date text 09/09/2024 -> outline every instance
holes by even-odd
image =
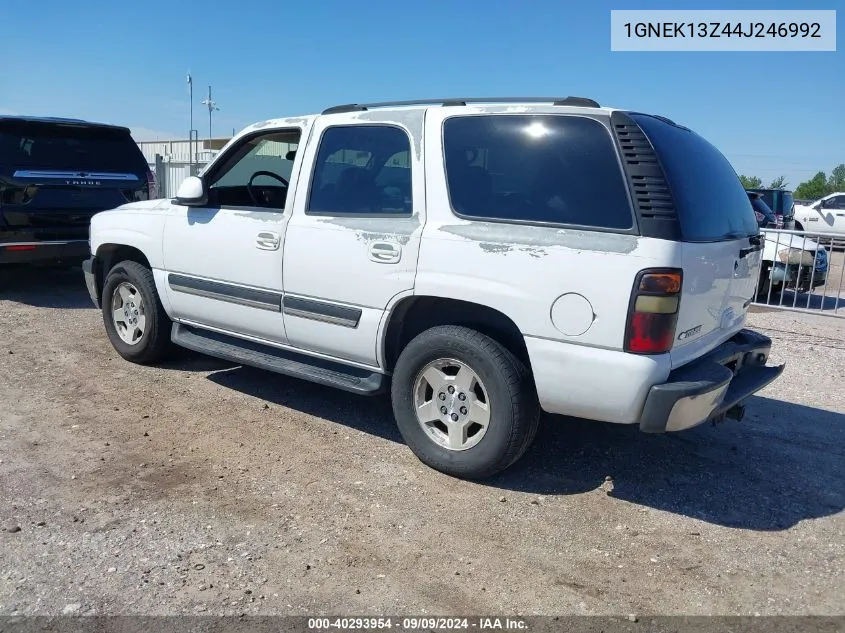
[[[821,38],[821,24],[814,22],[767,23],[693,22],[631,22],[623,24],[627,37],[646,38],[710,38],[733,37],[756,38],[796,38]]]
[[[308,630],[373,630],[377,629],[422,630],[519,630],[524,631],[528,629],[528,625],[524,620],[518,619],[494,617],[455,618],[435,617],[405,617],[401,618],[381,617],[350,617],[348,618],[309,618],[307,624]]]

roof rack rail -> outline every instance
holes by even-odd
[[[499,97],[445,98],[425,99],[402,101],[379,102],[356,104],[346,104],[330,107],[324,110],[321,114],[326,114],[363,111],[376,108],[439,104],[443,106],[461,106],[473,103],[545,103],[549,102],[556,106],[570,106],[599,108],[600,104],[593,99],[571,96],[569,97]]]

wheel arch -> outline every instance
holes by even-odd
[[[105,243],[98,246],[95,255],[96,255],[94,271],[97,287],[97,291],[101,296],[106,277],[110,270],[118,263],[122,261],[133,261],[151,270],[153,269],[146,255],[137,247],[116,243]]]
[[[510,351],[530,369],[531,365],[523,334],[512,318],[499,310],[482,304],[432,295],[410,295],[402,298],[395,303],[387,316],[385,325],[382,330],[380,355],[384,368],[388,371],[392,371],[403,348],[416,336],[427,329],[441,325],[459,325],[474,329],[498,341]]]

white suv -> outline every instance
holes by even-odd
[[[176,199],[132,203],[94,216],[91,226],[91,257],[84,269],[92,300],[102,308],[106,332],[119,355],[138,364],[161,360],[173,343],[211,355],[363,394],[390,391],[398,427],[414,454],[434,468],[460,477],[485,478],[511,465],[526,451],[537,430],[541,411],[638,426],[645,432],[677,431],[726,416],[740,418],[746,398],[776,378],[784,368],[766,366],[771,340],[742,328],[760,268],[761,236],[746,193],[726,158],[701,137],[663,117],[606,108],[584,98],[530,99],[459,99],[338,106],[317,115],[264,121],[242,131],[199,176],[186,179]]]

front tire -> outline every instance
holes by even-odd
[[[149,269],[134,261],[122,261],[111,268],[105,281],[102,294],[102,311],[105,328],[112,345],[121,357],[137,364],[150,364],[164,359],[172,349],[170,335],[172,323],[166,314],[160,300],[152,273]]]
[[[530,372],[521,361],[497,341],[475,330],[458,326],[438,326],[425,331],[412,340],[400,354],[394,372],[391,392],[394,414],[401,434],[410,448],[422,462],[439,471],[461,478],[480,479],[492,476],[510,466],[524,454],[536,434],[540,417],[540,409]]]

